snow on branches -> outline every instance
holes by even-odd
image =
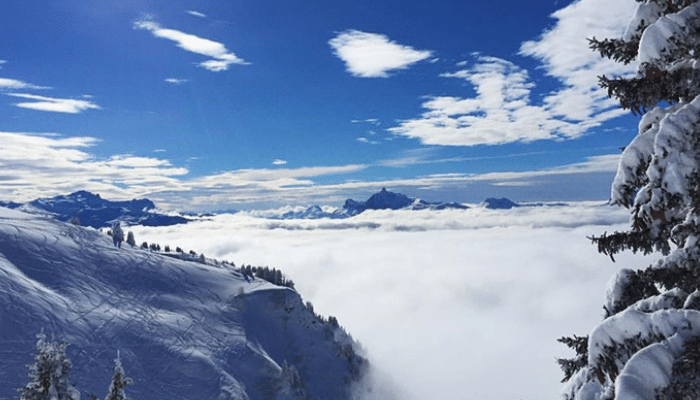
[[[645,270],[622,269],[610,282],[604,303],[605,319],[587,336],[560,339],[577,353],[575,358],[558,360],[565,373],[564,398],[574,400],[598,400],[618,398],[649,399],[698,398],[700,389],[700,353],[700,237],[700,0],[637,0],[640,4],[623,37],[618,39],[590,40],[591,48],[603,56],[626,64],[634,60],[638,63],[637,75],[632,77],[600,77],[600,84],[627,109],[642,116],[639,126],[639,134],[623,151],[611,192],[611,203],[631,208],[631,230],[592,238],[600,252],[610,256],[625,250],[661,253],[664,257]]]

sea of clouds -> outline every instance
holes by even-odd
[[[562,375],[554,359],[573,354],[555,340],[562,336],[587,334],[602,317],[602,297],[608,280],[620,267],[643,268],[655,258],[629,254],[618,255],[615,263],[599,253],[586,237],[628,228],[628,211],[596,202],[581,202],[560,206],[521,207],[508,210],[489,210],[478,207],[462,210],[426,211],[370,211],[346,220],[270,220],[251,214],[220,215],[189,224],[166,227],[132,227],[137,240],[170,245],[241,264],[279,268],[296,283],[297,291],[323,315],[333,315],[364,347],[371,362],[381,374],[381,385],[400,399],[557,399]],[[373,398],[389,398],[384,391]]]

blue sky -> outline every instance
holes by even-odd
[[[635,135],[637,121],[596,88],[597,74],[628,74],[635,66],[618,66],[587,50],[586,37],[620,36],[636,5],[633,0],[530,1],[335,1],[313,2],[274,0],[248,2],[131,0],[117,3],[70,0],[49,3],[30,0],[0,4],[0,166],[0,199],[18,201],[88,189],[109,198],[149,197],[165,208],[196,210],[267,207],[288,204],[340,204],[345,197],[363,198],[383,187],[430,200],[477,202],[488,196],[507,196],[517,200],[606,199],[620,150]]]

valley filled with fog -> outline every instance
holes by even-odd
[[[295,282],[297,291],[322,315],[333,315],[363,345],[372,364],[384,373],[382,379],[392,381],[400,398],[484,398],[529,399],[556,398],[562,376],[554,358],[572,355],[555,339],[573,334],[583,335],[602,318],[602,299],[608,279],[621,267],[641,268],[651,263],[654,258],[628,254],[617,255],[615,263],[599,253],[586,237],[628,228],[628,211],[599,202],[583,202],[557,205],[494,210],[476,207],[465,210],[420,211],[402,210],[367,211],[358,216],[342,220],[271,220],[254,213],[222,214],[183,225],[164,227],[132,227],[137,243],[148,242],[195,251],[211,257],[236,263],[280,269]]]

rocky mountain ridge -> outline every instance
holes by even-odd
[[[78,191],[67,195],[62,195],[49,198],[37,199],[24,204],[11,202],[7,203],[0,202],[0,206],[21,210],[32,213],[48,213],[61,222],[72,221],[78,224],[95,228],[107,227],[117,220],[129,225],[166,226],[189,222],[189,219],[179,216],[157,213],[155,204],[147,199],[137,199],[126,201],[113,201],[102,199],[99,195],[86,191]]]

